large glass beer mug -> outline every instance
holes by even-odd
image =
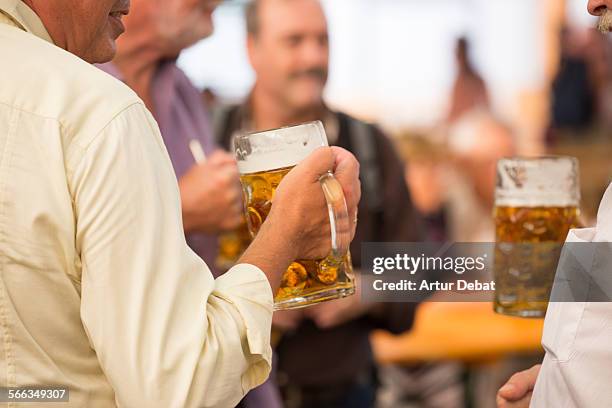
[[[328,146],[326,135],[321,122],[313,122],[302,125],[237,136],[234,142],[239,171],[244,192],[248,226],[252,236],[256,235],[270,211],[274,194],[283,177],[296,165],[319,147]],[[349,221],[345,199],[340,185],[330,172],[320,180],[327,203],[331,229],[331,246],[330,253],[326,258],[317,260],[295,260],[283,274],[280,287],[275,296],[275,310],[294,309],[328,300],[345,297],[354,294],[354,277],[348,248],[350,243]]]
[[[494,269],[496,285],[495,300],[495,311],[502,314],[525,317],[543,317],[546,311],[562,246],[570,229],[578,225],[580,195],[578,175],[578,162],[575,158],[550,156],[539,158],[513,158],[503,159],[498,162],[494,212],[496,232],[496,239]]]

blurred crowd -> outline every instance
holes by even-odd
[[[495,164],[499,158],[520,154],[512,127],[500,120],[488,102],[486,84],[469,62],[468,42],[462,37],[457,43],[457,75],[451,97],[450,110],[446,122],[428,131],[407,131],[397,135],[398,146],[406,162],[406,179],[416,206],[434,228],[442,228],[446,233],[445,237],[458,242],[491,242],[494,238],[491,217],[495,179]],[[565,26],[559,34],[561,50],[557,74],[550,86],[549,126],[542,136],[546,142],[543,154],[567,154],[581,157],[583,195],[584,225],[592,224],[599,201],[603,195],[612,168],[597,151],[608,151],[610,147],[609,131],[611,127],[610,103],[612,78],[612,45],[605,35],[592,28],[588,29]]]
[[[133,0],[133,10],[127,21],[127,33],[119,40],[117,59],[101,68],[121,79],[137,92],[157,118],[179,182],[186,232],[190,246],[211,265],[215,265],[218,236],[240,227],[242,206],[238,175],[231,154],[235,135],[317,120],[322,120],[330,143],[351,150],[359,160],[363,196],[359,209],[359,223],[352,249],[354,268],[361,268],[361,242],[422,241],[493,242],[495,237],[492,217],[497,159],[521,153],[512,126],[500,120],[491,103],[487,84],[473,64],[469,36],[457,38],[455,50],[456,75],[445,119],[432,128],[387,133],[380,127],[327,106],[324,96],[330,65],[330,38],[324,10],[318,0],[253,0],[245,6],[248,57],[256,78],[248,96],[238,104],[225,105],[209,86],[200,93],[175,63],[181,50],[213,32],[212,20],[190,19],[190,2],[172,2],[173,6],[153,5],[144,0]],[[506,369],[499,369],[484,386],[482,377],[491,377],[491,371],[474,369],[458,361],[377,367],[369,337],[372,331],[382,329],[398,335],[411,329],[415,313],[415,304],[365,304],[357,296],[299,311],[275,313],[274,322],[275,371],[269,380],[241,401],[243,407],[263,408],[456,407],[493,405],[495,392],[508,373],[527,365],[520,359],[508,357]],[[561,49],[555,77],[550,84],[549,126],[542,136],[547,152],[595,157],[583,167],[584,224],[590,224],[612,168],[607,162],[612,124],[612,42],[597,31],[564,25],[558,36]],[[207,6],[211,14],[218,2],[210,1]],[[159,31],[174,29],[174,36]],[[160,42],[171,37],[176,43]]]

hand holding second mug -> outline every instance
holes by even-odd
[[[360,198],[359,165],[354,156],[346,150],[338,148],[319,148],[286,175],[276,191],[269,216],[265,223],[269,227],[285,238],[290,245],[294,259],[319,259],[329,255],[331,248],[331,234],[329,216],[326,202],[320,180],[328,171],[332,171],[342,188],[347,204],[349,220],[344,220],[350,229],[350,239],[354,236],[356,209]],[[342,192],[336,191],[337,196]]]
[[[192,168],[179,180],[179,184],[183,214],[184,227],[187,232],[196,231],[210,233],[217,233],[231,230],[239,226],[243,218],[242,195],[237,167],[234,158],[226,152],[218,151],[210,156],[209,160]]]

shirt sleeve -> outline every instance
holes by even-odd
[[[135,104],[120,113],[84,150],[83,157],[69,177],[77,224],[76,240],[82,266],[81,316],[84,327],[106,376],[115,391],[117,405],[129,407],[232,407],[251,389],[263,382],[269,374],[271,359],[270,336],[272,312],[272,291],[264,273],[253,265],[239,264],[215,281],[205,263],[188,248],[183,234],[178,186],[157,125],[142,104]]]

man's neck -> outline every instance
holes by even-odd
[[[261,130],[272,129],[317,120],[322,120],[325,112],[325,107],[323,103],[310,109],[306,109],[301,111],[297,111],[286,106],[276,98],[263,91],[261,88],[256,85],[253,90],[250,100],[250,110],[252,125],[255,130]]]
[[[154,46],[155,42],[150,31],[137,29],[127,33],[122,37],[118,46],[118,52],[113,62],[121,73],[126,84],[138,94],[150,110],[154,110],[153,102],[151,92],[151,86],[156,69],[162,57],[158,49]]]

